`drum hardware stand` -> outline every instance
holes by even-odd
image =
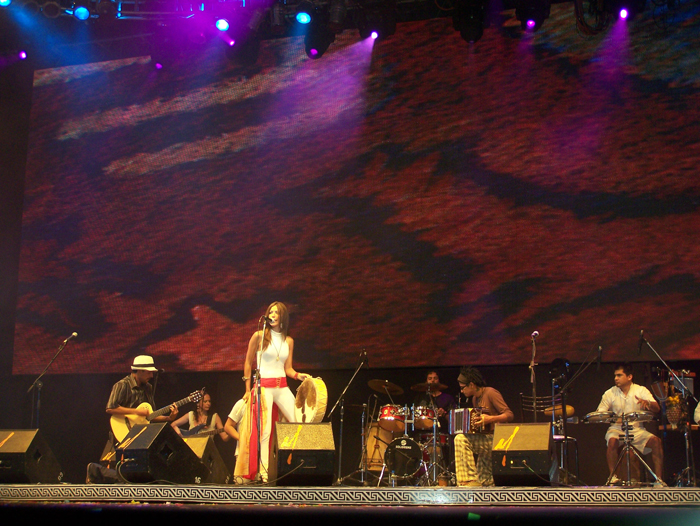
[[[364,364],[368,364],[367,354],[364,349],[360,352],[359,359],[359,363],[355,371],[347,384],[333,407],[326,416],[330,420],[339,403],[341,403],[339,436],[338,459],[338,476],[334,485],[341,485],[344,478],[342,476],[342,462],[343,440],[344,403],[344,397],[348,389]],[[364,485],[364,471],[362,471],[362,481]],[[364,446],[364,429],[363,431],[363,448]]]
[[[632,445],[634,436],[630,434],[630,430],[632,423],[624,413],[621,415],[622,421],[622,429],[625,434],[619,436],[624,445],[616,463],[612,471],[605,484],[606,486],[610,484],[615,473],[623,458],[626,458],[626,464],[627,478],[624,484],[631,487],[631,460],[630,453],[633,453],[652,476],[656,482],[662,482],[659,478],[644,460],[637,448]]]
[[[428,485],[439,485],[438,479],[440,475],[444,474],[446,470],[445,466],[440,464],[437,457],[437,442],[438,430],[441,426],[439,420],[438,409],[433,398],[429,387],[428,386],[427,395],[431,406],[434,412],[434,416],[432,428],[432,451],[430,459],[431,463],[426,469],[425,475]],[[440,472],[438,474],[438,468],[440,468]],[[415,413],[414,415],[414,422],[415,420]],[[444,451],[443,453],[443,460],[444,458]]]
[[[690,422],[686,422],[684,432],[684,437],[686,452],[686,466],[682,472],[688,473],[688,486],[695,487],[697,482],[696,478],[693,449],[692,446]],[[687,406],[687,398],[692,398],[697,404],[698,400],[690,391],[682,379],[681,380],[669,365],[663,360],[659,354],[648,341],[644,336],[643,329],[640,333],[639,350],[641,355],[642,344],[646,344],[663,364],[676,381],[682,387]],[[688,413],[687,421],[690,416]]]

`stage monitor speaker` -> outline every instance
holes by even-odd
[[[499,423],[495,425],[492,453],[493,477],[495,484],[499,486],[535,486],[550,485],[550,474],[552,469],[557,467],[553,454],[553,447],[551,427],[551,422],[547,423]]]
[[[140,424],[133,426],[125,438],[118,446],[116,450],[117,470],[120,475],[129,482],[140,482],[165,481],[184,484],[200,484],[209,478],[211,474],[209,470],[193,451],[176,432],[169,423],[155,423],[153,424]]]
[[[60,483],[63,478],[63,473],[57,461],[39,429],[29,430],[0,430],[0,483]]]
[[[210,476],[203,482],[214,484],[228,484],[231,479],[231,474],[225,464],[212,436],[198,437],[196,436],[184,437],[185,443],[190,447],[200,460],[210,471]]]
[[[272,484],[302,486],[327,486],[333,483],[335,450],[331,422],[326,423],[276,423],[272,452],[270,456],[268,480]]]

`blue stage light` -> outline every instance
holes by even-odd
[[[73,16],[77,18],[79,20],[83,21],[87,20],[90,16],[90,11],[87,7],[83,6],[79,6],[75,8],[73,12]]]
[[[230,26],[229,22],[225,19],[218,19],[215,24],[216,28],[221,31],[224,32],[228,30]]]
[[[0,7],[6,7],[10,5],[11,4],[11,0],[0,0]]]

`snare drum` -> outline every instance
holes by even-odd
[[[405,412],[402,406],[390,404],[380,407],[379,426],[383,429],[393,432],[403,432],[405,425]]]
[[[432,408],[424,406],[418,406],[413,409],[413,421],[414,430],[426,430],[432,428],[434,424],[435,412]]]
[[[612,411],[603,411],[601,412],[592,412],[587,414],[582,420],[586,423],[612,423],[616,417]]]
[[[640,410],[635,412],[627,413],[622,416],[627,422],[643,422],[650,421],[654,419],[654,413],[650,411],[644,411]]]

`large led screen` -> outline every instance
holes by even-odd
[[[639,351],[639,332],[666,360],[697,358],[700,341],[700,242],[700,160],[699,25],[695,14],[662,35],[651,18],[613,27],[598,38],[584,38],[575,31],[572,4],[559,4],[538,34],[491,29],[473,46],[462,40],[448,18],[400,25],[395,35],[383,41],[360,41],[355,32],[345,31],[318,61],[307,58],[302,37],[264,41],[256,65],[244,69],[228,61],[220,47],[204,48],[191,57],[156,71],[149,56],[38,71],[35,75],[23,221],[13,369],[15,374],[40,373],[69,334],[78,333],[51,367],[53,373],[122,372],[135,354],[149,353],[168,371],[240,371],[250,337],[269,303],[282,300],[290,310],[296,369],[355,368],[360,352],[367,351],[370,368],[529,363],[535,330],[537,361],[592,359],[601,347],[604,361],[651,359],[647,344]]]

